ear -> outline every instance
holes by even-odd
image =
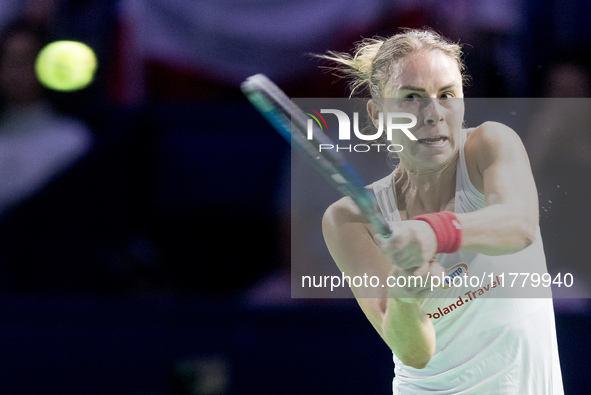
[[[366,107],[368,112],[368,114],[373,124],[377,129],[379,125],[379,117],[380,107],[378,102],[373,99],[370,99],[367,103]]]

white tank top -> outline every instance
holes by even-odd
[[[563,395],[563,389],[556,338],[553,306],[549,287],[521,289],[522,278],[515,282],[515,288],[508,287],[512,280],[508,272],[546,273],[546,264],[539,227],[535,241],[528,247],[512,255],[492,256],[462,251],[452,254],[438,254],[437,259],[446,270],[446,275],[463,274],[480,279],[476,287],[469,284],[434,289],[433,297],[424,300],[422,305],[432,322],[436,332],[436,349],[433,357],[423,370],[403,365],[394,354],[394,365],[393,395],[420,394],[470,394]],[[485,196],[476,189],[470,181],[465,162],[464,149],[467,132],[462,131],[456,177],[455,212],[462,213],[474,211],[485,207]],[[397,209],[393,173],[372,186],[382,213],[391,224],[402,220]],[[496,276],[505,271],[504,288]]]

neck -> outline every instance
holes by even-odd
[[[400,197],[399,201],[410,217],[424,213],[443,211],[455,197],[455,186],[456,168],[458,156],[455,155],[444,164],[437,168],[425,169],[408,169],[402,161],[396,170],[396,181],[397,193]]]

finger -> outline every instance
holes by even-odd
[[[395,237],[391,237],[386,239],[381,235],[379,233],[375,233],[372,237],[376,245],[381,248],[387,248],[391,247],[392,242],[397,238]],[[394,232],[393,235],[395,234]]]
[[[439,277],[445,274],[445,270],[439,263],[439,262],[433,259],[434,260],[432,260],[428,262],[430,275],[434,276]]]
[[[409,275],[418,276],[425,277],[425,278],[430,276],[431,264],[428,262],[424,262],[421,264],[416,264],[418,265],[411,268],[406,269],[411,274]]]
[[[398,266],[402,268],[407,268],[420,267],[425,263],[421,256],[412,251],[405,249],[394,253],[391,256],[391,260]]]

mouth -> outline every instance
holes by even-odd
[[[446,143],[448,141],[448,137],[444,136],[434,136],[434,137],[419,139],[416,141],[421,144],[433,147],[443,147]]]

